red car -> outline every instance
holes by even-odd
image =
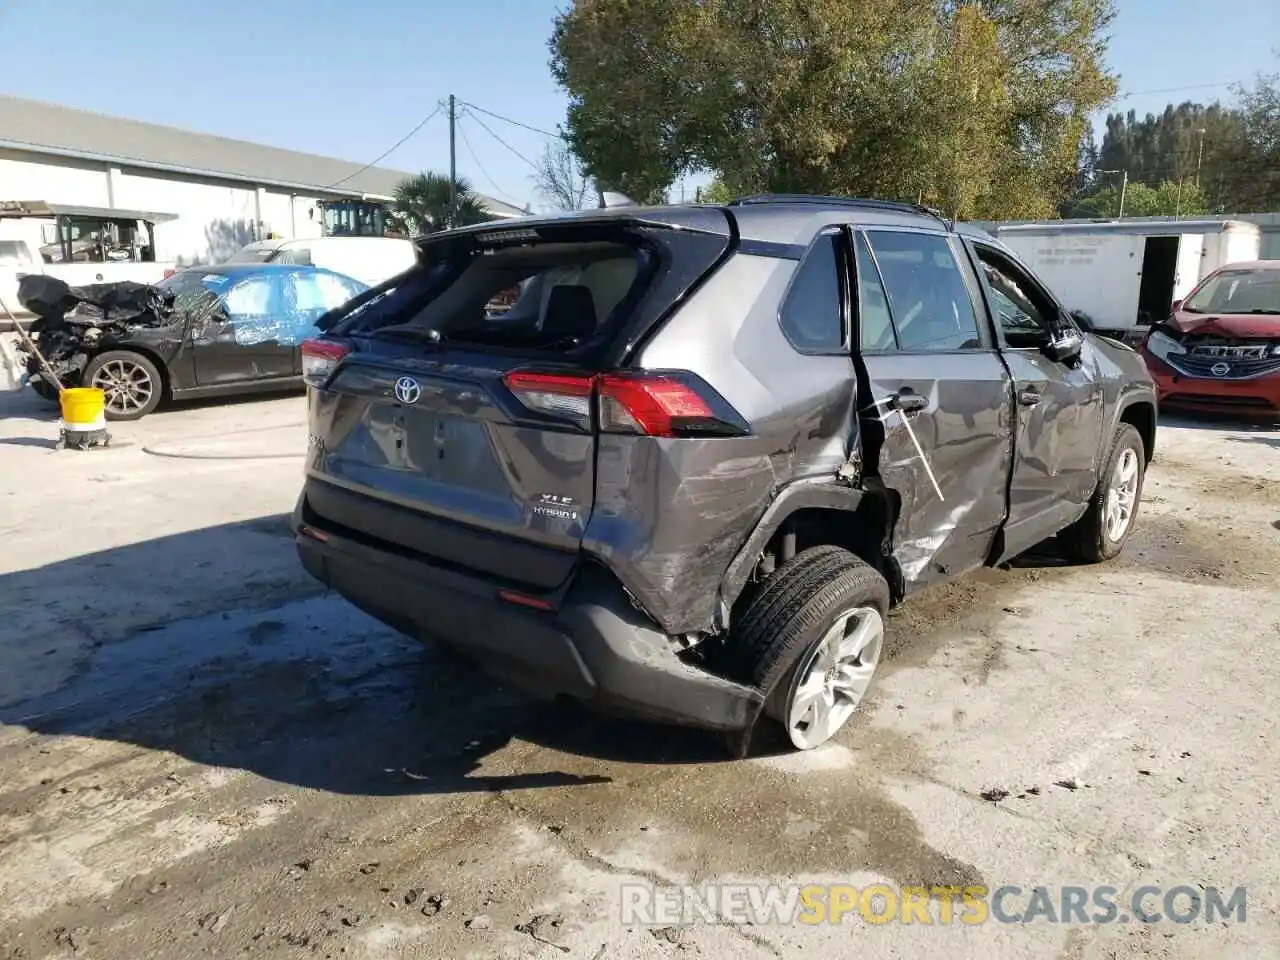
[[[1140,349],[1158,389],[1161,407],[1196,409],[1218,412],[1280,416],[1280,260],[1233,263],[1209,274],[1183,301],[1175,302],[1170,319],[1151,328]]]

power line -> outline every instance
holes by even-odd
[[[1117,95],[1117,100],[1123,100],[1141,96],[1205,89],[1228,87],[1234,85],[1240,81],[1225,82],[1182,86],[1148,90],[1124,92]]]
[[[463,101],[463,105],[479,111],[493,118],[538,134],[549,137],[553,139],[561,139],[560,134],[547,131],[542,129],[504,116],[480,107],[467,101]]]
[[[471,144],[459,117],[456,127],[464,146],[472,160],[498,196],[500,198],[517,206],[522,206],[522,204],[504,191],[499,186],[483,165]]]
[[[348,181],[376,165],[414,136],[435,116],[442,110],[442,104],[437,103],[436,109],[429,114],[412,129],[387,150],[368,164],[366,164],[347,176],[327,185],[324,189],[335,187]]]
[[[509,144],[498,135],[476,115],[468,110],[465,115],[469,116],[473,119],[488,133],[503,146],[509,151],[529,165],[536,173],[539,169],[538,165],[532,161]]]

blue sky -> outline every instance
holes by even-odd
[[[4,51],[0,92],[368,163],[399,139],[449,95],[539,129],[553,131],[564,116],[565,100],[549,75],[547,40],[557,0],[313,0],[291,4],[246,0],[113,0],[0,0],[0,36]],[[1122,77],[1119,109],[1160,110],[1169,100],[1229,98],[1229,83],[1280,69],[1280,9],[1275,0],[1120,0],[1109,60]],[[548,142],[546,137],[479,112],[461,119],[457,167],[482,191],[520,204],[535,200],[530,165]],[[442,111],[382,163],[393,168],[448,170],[447,125]]]

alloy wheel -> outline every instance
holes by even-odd
[[[92,386],[103,389],[105,397],[105,406],[107,411],[118,416],[127,416],[144,410],[150,402],[156,388],[150,373],[142,366],[129,360],[117,359],[104,364],[93,377]]]
[[[1138,453],[1131,447],[1125,447],[1114,469],[1110,487],[1108,491],[1104,523],[1104,528],[1109,539],[1114,543],[1122,539],[1131,524],[1137,504],[1139,476]]]
[[[840,615],[800,665],[788,697],[785,714],[787,731],[793,745],[800,750],[812,749],[826,742],[848,721],[867,692],[879,662],[884,642],[884,622],[879,612],[871,607],[857,607]]]

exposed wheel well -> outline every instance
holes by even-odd
[[[1148,464],[1153,460],[1156,428],[1156,413],[1154,405],[1146,402],[1136,402],[1122,409],[1119,421],[1134,426],[1138,431],[1143,441],[1145,462]]]
[[[780,566],[802,551],[816,546],[831,545],[843,547],[883,574],[890,585],[894,603],[901,597],[901,575],[891,557],[891,541],[895,508],[891,495],[880,491],[868,491],[854,511],[821,507],[802,507],[786,517],[767,544],[747,586],[739,597],[735,607],[748,602],[756,587]]]

